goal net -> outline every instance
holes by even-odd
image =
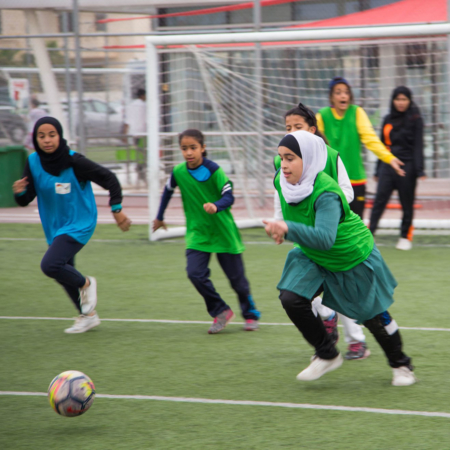
[[[392,90],[398,85],[406,85],[411,89],[425,121],[425,161],[427,180],[419,182],[415,210],[415,229],[450,228],[450,121],[447,38],[443,36],[412,37],[340,40],[333,39],[333,30],[328,30],[328,40],[279,39],[275,42],[264,41],[263,37],[271,33],[253,33],[261,38],[252,42],[235,40],[231,45],[229,33],[214,37],[214,44],[209,44],[206,39],[186,46],[182,37],[173,45],[158,44],[157,37],[147,38],[148,57],[147,66],[149,155],[150,219],[154,219],[162,189],[174,166],[183,161],[178,145],[178,133],[189,128],[197,128],[205,134],[208,157],[218,163],[233,181],[235,198],[233,213],[238,222],[248,226],[260,223],[257,219],[273,217],[273,161],[279,141],[284,134],[284,113],[301,102],[315,111],[328,105],[328,81],[335,76],[344,76],[351,84],[356,104],[364,107],[378,135],[383,116],[388,112]],[[377,186],[373,178],[377,157],[362,147],[368,180],[366,217],[370,217],[370,207]],[[395,191],[379,226],[398,229],[402,212]],[[179,195],[174,197],[164,217],[169,224],[183,225],[184,217]],[[170,233],[158,232],[150,238],[157,239],[183,233],[181,228]]]

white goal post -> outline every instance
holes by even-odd
[[[321,29],[301,29],[290,31],[203,34],[175,35],[154,35],[146,37],[146,55],[147,75],[146,79],[147,97],[147,130],[148,168],[147,172],[149,193],[148,197],[150,226],[149,231],[150,240],[157,240],[162,238],[182,235],[184,229],[173,230],[169,233],[159,230],[154,234],[151,230],[151,223],[157,214],[161,192],[161,167],[160,160],[161,138],[164,134],[161,130],[161,106],[160,102],[161,90],[161,71],[159,53],[161,49],[191,46],[203,46],[233,44],[285,43],[294,42],[362,40],[409,38],[446,36],[447,41],[445,58],[446,62],[445,72],[442,76],[446,78],[447,85],[449,84],[450,62],[450,45],[448,45],[450,33],[450,22],[436,24],[377,26]],[[443,220],[438,222],[434,220],[431,228],[450,228],[450,220]],[[261,226],[261,220],[253,217],[248,217],[243,226]],[[263,128],[262,116],[256,118],[261,121],[259,125]],[[415,227],[420,227],[422,223],[415,221]],[[238,177],[239,171],[235,171]],[[450,124],[445,124],[450,128]]]

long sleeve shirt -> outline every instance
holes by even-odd
[[[162,195],[159,210],[157,216],[157,220],[163,221],[165,211],[173,195],[174,191],[177,186],[177,183],[173,173],[172,173],[167,182]],[[194,169],[188,169],[192,176],[200,181],[204,181],[204,178],[198,178],[203,177],[207,174],[210,176],[220,167],[215,163],[207,159],[204,159],[202,164],[198,167]],[[227,182],[223,187],[221,193],[221,199],[215,202],[214,203],[217,208],[216,214],[233,205],[234,199],[231,183]]]
[[[316,214],[314,227],[309,226],[296,222],[286,221],[288,228],[288,232],[285,237],[288,240],[310,248],[327,251],[331,249],[335,242],[339,223],[344,213],[341,202],[337,194],[326,192],[316,200],[315,207]]]
[[[362,107],[358,107],[356,113],[356,123],[357,129],[361,142],[365,145],[367,149],[371,151],[382,161],[389,164],[395,156],[387,150],[376,134],[372,125],[366,113]],[[325,134],[325,126],[321,114],[317,112],[316,117],[319,131]],[[334,117],[338,120],[342,119],[342,117],[338,115],[335,109],[331,108]]]
[[[92,181],[110,192],[110,199],[109,203],[113,211],[121,209],[122,197],[122,192],[120,184],[114,173],[102,166],[86,158],[77,152],[72,155],[72,167],[75,175],[81,186],[88,181]],[[26,190],[21,193],[15,195],[16,203],[21,206],[26,206],[36,198],[36,191],[33,178],[28,160],[27,160],[22,177],[27,177],[28,184]]]

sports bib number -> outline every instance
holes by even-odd
[[[55,192],[58,194],[69,194],[71,191],[71,183],[55,183]]]

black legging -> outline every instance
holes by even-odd
[[[339,354],[330,336],[326,331],[322,321],[319,315],[315,316],[312,310],[311,300],[289,291],[281,291],[279,297],[284,308],[290,319],[302,334],[309,344],[315,348],[316,354],[319,358],[326,359],[333,359]],[[386,311],[363,323],[368,328],[384,351],[390,367],[397,368],[403,366],[411,367],[411,359],[402,352],[402,343],[400,334],[392,318],[387,311]]]
[[[374,202],[370,219],[370,229],[373,235],[378,227],[378,223],[394,190],[398,191],[399,197],[403,212],[403,216],[401,226],[401,237],[408,238],[413,219],[413,210],[417,178],[414,166],[414,162],[411,161],[404,164],[403,168],[407,174],[403,177],[399,176],[392,167],[387,164],[382,163],[380,167],[378,184],[376,196]]]
[[[68,235],[60,235],[55,238],[45,254],[41,262],[41,269],[45,275],[56,280],[64,288],[77,309],[81,314],[81,308],[79,294],[79,289],[85,285],[86,281],[85,277],[80,274],[74,267],[74,256],[85,246]]]

